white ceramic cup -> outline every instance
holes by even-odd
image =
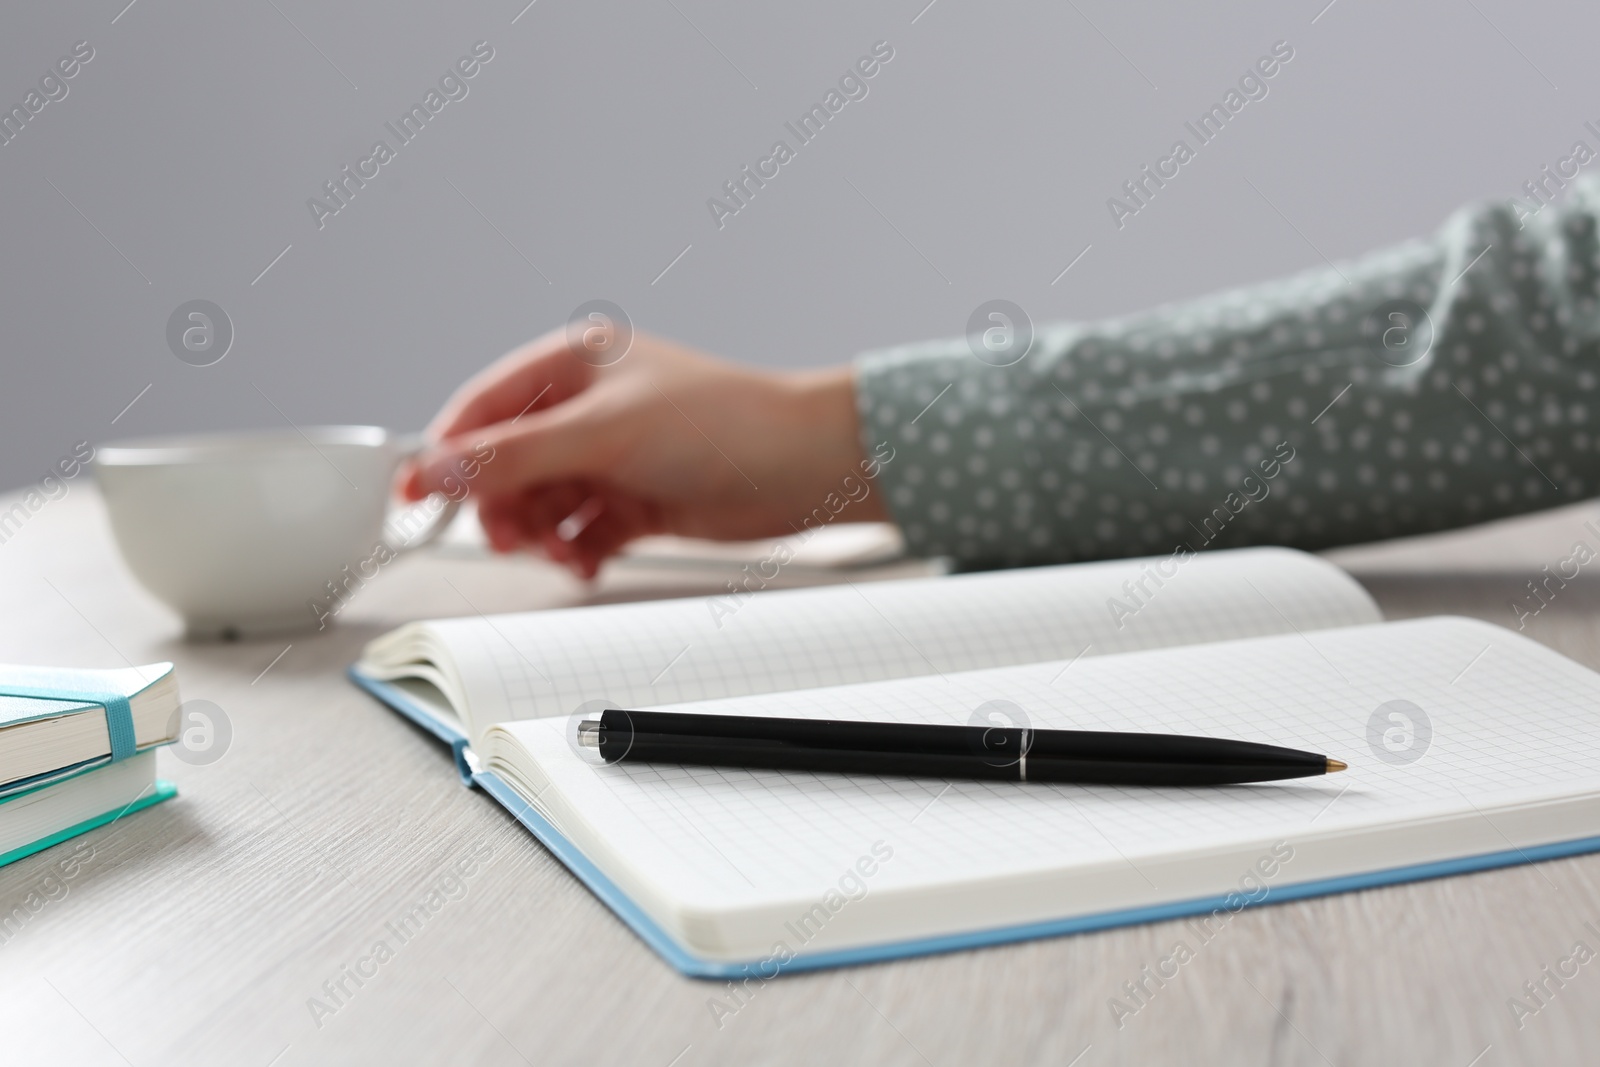
[[[459,501],[438,497],[389,516],[390,484],[400,461],[421,446],[420,438],[400,438],[379,427],[336,426],[227,434],[178,436],[107,443],[97,449],[93,464],[122,556],[141,584],[182,616],[190,639],[247,637],[323,626],[384,562],[437,538],[453,517]]]

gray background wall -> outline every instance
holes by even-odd
[[[469,0],[445,4],[255,0],[225,4],[75,0],[8,4],[0,18],[0,104],[11,108],[75,41],[88,40],[96,56],[0,155],[0,487],[30,483],[77,441],[166,431],[341,421],[417,428],[466,374],[597,296],[619,302],[640,326],[752,363],[795,366],[838,362],[869,346],[959,332],[979,301],[1005,296],[1041,320],[1099,317],[1303,268],[1432,229],[1461,201],[1510,196],[1600,118],[1599,11],[1570,4],[1484,0],[1242,2],[1219,5],[893,0],[772,5],[715,0]],[[704,203],[880,39],[896,56],[819,137],[720,232]],[[1104,203],[1281,38],[1297,56],[1145,210],[1116,230]],[[374,141],[479,39],[496,50],[462,101],[452,103],[320,232],[305,202]],[[212,367],[187,366],[167,348],[166,319],[181,302],[215,300],[235,324],[233,350]]]

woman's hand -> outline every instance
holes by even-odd
[[[742,367],[639,333],[623,357],[606,366],[609,336],[590,347],[561,328],[511,352],[460,387],[427,430],[431,447],[400,471],[400,492],[413,500],[442,489],[465,461],[479,464],[470,484],[489,543],[497,552],[534,546],[588,579],[604,559],[638,536],[660,533],[729,540],[789,535],[831,495],[838,500],[842,479],[873,469],[862,454],[850,368],[786,374]],[[850,521],[887,519],[877,493],[852,502]]]

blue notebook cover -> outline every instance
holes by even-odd
[[[0,728],[72,714],[104,714],[113,751],[0,786],[0,805],[16,801],[109,766],[113,762],[171,742],[164,741],[141,748],[136,745],[129,700],[172,670],[170,662],[144,668],[89,670],[0,664]],[[133,801],[0,854],[1,867],[176,796],[174,784],[157,778],[149,789]]]
[[[359,666],[352,666],[347,673],[356,684],[390,707],[451,745],[464,780],[483,789],[505,808],[652,949],[685,976],[709,979],[775,978],[778,973],[800,972],[942,953],[1226,911],[1473,872],[1600,851],[1600,836],[1384,869],[1347,876],[1274,886],[1270,896],[1256,902],[1232,893],[1047,921],[815,953],[799,953],[780,966],[771,960],[719,961],[696,955],[671,936],[549,822],[523,800],[510,785],[491,771],[472,771],[466,758],[467,740],[457,725],[439,719],[398,686],[363,673]]]

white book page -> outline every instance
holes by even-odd
[[[1308,750],[1348,761],[1345,774],[1224,788],[1148,788],[950,781],[664,765],[590,766],[572,750],[558,720],[496,726],[486,741],[490,768],[501,771],[612,877],[668,926],[710,951],[736,942],[737,929],[773,929],[771,916],[802,912],[878,841],[894,852],[873,878],[868,899],[845,908],[836,935],[947,932],[1199,897],[1229,886],[1278,840],[1301,849],[1300,858],[1283,866],[1282,881],[1303,881],[1599,834],[1600,677],[1518,634],[1475,620],[1440,618],[832,688],[675,705],[671,711],[965,724],[974,707],[997,698],[1016,702],[1038,727],[1151,731],[1229,737]],[[1412,701],[1431,722],[1431,737],[1414,762],[1386,762],[1369,742],[1369,719],[1395,699]],[[1553,800],[1591,797],[1588,826],[1551,813]],[[1384,827],[1413,827],[1412,837],[1382,837]],[[1219,867],[1206,856],[1234,857]]]
[[[474,741],[495,721],[569,715],[585,702],[603,700],[630,707],[925,675],[1276,633],[1305,631],[1377,621],[1381,616],[1369,595],[1348,575],[1317,557],[1286,549],[1262,548],[1192,555],[1185,561],[1164,557],[774,592],[756,595],[708,597],[419,623],[444,654],[440,669],[460,687],[462,716]],[[367,663],[382,669],[384,644],[408,633],[408,627],[368,648]],[[390,676],[405,674],[406,666],[389,664]]]

